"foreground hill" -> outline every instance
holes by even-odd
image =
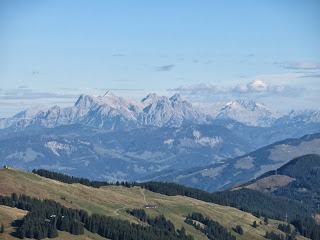
[[[182,171],[176,171],[156,174],[143,180],[166,181],[175,182],[180,184],[197,188],[212,192],[230,187],[239,182],[245,182],[258,177],[264,173],[278,168],[280,167],[294,158],[307,154],[320,154],[320,134],[309,134],[297,139],[287,139],[267,146],[242,156],[220,162],[216,164],[191,169]]]
[[[64,206],[76,209],[84,209],[90,214],[97,213],[128,221],[139,224],[145,224],[125,211],[126,209],[141,208],[146,204],[156,205],[159,207],[152,209],[145,209],[148,216],[153,217],[162,214],[174,224],[177,230],[184,226],[187,233],[193,235],[195,239],[207,239],[202,232],[184,222],[187,215],[193,212],[198,212],[218,222],[232,233],[238,239],[264,239],[263,237],[267,231],[273,231],[281,233],[276,227],[279,221],[273,220],[269,220],[269,225],[261,224],[256,228],[251,225],[255,221],[258,223],[263,220],[256,217],[251,214],[229,207],[201,201],[192,198],[181,196],[167,196],[148,191],[139,187],[127,188],[120,186],[110,186],[98,188],[93,188],[78,184],[67,184],[41,177],[32,173],[22,171],[13,169],[0,169],[0,195],[10,196],[13,192],[43,199],[51,199],[60,203]],[[233,230],[237,225],[241,226],[243,230],[243,235],[234,232]],[[0,216],[8,211],[2,210]]]

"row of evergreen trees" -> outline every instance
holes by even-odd
[[[296,240],[296,235],[295,233],[291,234],[287,234],[285,235],[281,234],[277,234],[274,232],[269,232],[267,231],[264,237],[267,239],[276,240]]]
[[[129,221],[125,221],[116,219],[110,217],[97,214],[94,214],[88,218],[85,223],[85,226],[88,231],[99,234],[101,236],[109,239],[118,240],[134,240],[138,239],[143,240],[147,240],[151,239],[158,240],[176,240],[180,239],[174,234],[170,233],[164,231],[159,228],[150,226],[144,226],[136,224],[130,223]],[[187,239],[185,238],[179,238],[182,239]]]
[[[177,235],[173,224],[170,220],[166,220],[166,218],[162,214],[154,218],[151,218],[147,216],[145,210],[143,209],[135,209],[131,210],[127,209],[126,212],[137,218],[142,221],[147,223],[150,225],[161,229],[169,234],[172,234],[176,236],[180,239],[184,239],[191,240],[194,238],[190,235],[186,235],[185,229],[183,226],[180,230],[176,231],[180,234]]]
[[[205,234],[208,238],[213,240],[217,239],[222,240],[236,240],[236,237],[231,234],[227,229],[222,226],[217,222],[205,217],[200,213],[192,213],[187,216],[185,222],[190,225],[194,226],[197,230],[199,230]],[[206,226],[205,227],[201,227],[199,223],[193,222],[196,221],[201,223]]]
[[[316,210],[296,201],[281,197],[277,197],[257,191],[249,189],[243,189],[236,191],[225,191],[214,193],[210,193],[197,189],[180,185],[175,183],[155,182],[150,182],[136,183],[118,182],[114,185],[120,185],[126,187],[138,186],[154,192],[170,196],[180,195],[189,197],[204,201],[237,208],[243,211],[251,213],[259,218],[262,216],[281,220],[285,220],[286,214],[293,225],[294,224],[303,223],[298,226],[299,233],[304,236],[308,236],[313,235],[318,236],[320,232],[316,226],[318,226],[314,221],[312,217],[316,212]],[[94,187],[113,185],[113,183],[94,181],[90,181],[86,179],[71,177],[65,174],[58,173],[40,169],[41,170],[33,170],[33,172],[42,176],[67,183],[74,183],[74,182]]]
[[[296,220],[291,221],[291,223],[302,236],[309,238],[313,240],[320,240],[320,228],[319,224],[312,222],[306,222],[300,219],[296,219]]]
[[[263,216],[284,221],[287,215],[289,220],[298,219],[302,219],[308,221],[313,221],[313,215],[316,214],[316,210],[294,200],[288,199],[288,198],[272,196],[273,195],[250,189],[245,188],[235,191],[225,191],[217,192],[216,194],[222,197],[227,199],[231,202],[230,206],[235,207],[243,211],[252,213],[258,217]]]
[[[85,178],[81,178],[70,176],[69,175],[42,169],[35,170],[35,168],[32,172],[39,175],[44,177],[47,178],[59,181],[65,183],[69,184],[78,183],[83,185],[90,186],[96,188],[100,188],[98,187],[112,185],[112,183],[109,183],[105,181],[90,181],[89,179]]]
[[[86,178],[79,178],[60,173],[42,169],[36,170],[34,169],[32,172],[41,176],[63,182],[68,184],[77,183],[93,187],[98,188],[102,186],[107,186],[111,185],[122,186],[130,188],[136,186],[147,189],[151,191],[169,196],[173,196],[180,195],[189,197],[204,201],[209,202],[215,203],[221,205],[230,205],[230,202],[224,198],[215,194],[210,193],[197,189],[180,185],[175,183],[153,182],[154,181],[140,183],[134,182],[130,183],[126,182],[121,182],[111,183],[103,181],[91,181]]]
[[[172,222],[167,220],[163,215],[158,216],[154,218],[148,217],[143,209],[135,209],[131,211],[127,210],[128,213],[149,224],[149,226],[144,226],[132,223],[125,221],[115,219],[108,216],[98,215],[100,214],[94,214],[86,220],[85,227],[91,232],[96,233],[103,237],[110,239],[117,240],[133,240],[137,239],[146,240],[150,239],[159,240],[193,240],[193,237],[185,234],[185,230],[180,230],[178,235]]]
[[[181,229],[178,234],[175,230],[173,223],[169,221],[162,215],[152,218],[147,217],[145,211],[136,210],[129,212],[150,225],[144,226],[106,216],[95,214],[89,216],[86,211],[67,208],[56,202],[51,200],[42,200],[23,195],[18,196],[14,193],[10,196],[0,196],[0,205],[4,205],[30,211],[22,220],[18,222],[18,228],[15,235],[20,238],[33,238],[37,239],[50,238],[54,238],[58,236],[57,230],[64,231],[77,235],[84,233],[84,228],[91,232],[99,234],[100,236],[115,240],[134,240],[138,239],[143,240],[192,240],[193,237],[185,234],[185,230]]]
[[[132,210],[127,209],[126,212],[137,218],[142,221],[148,223],[150,226],[154,226],[167,232],[173,233],[177,232],[175,230],[174,224],[171,221],[166,219],[164,215],[161,214],[161,215],[154,217],[156,218],[151,218],[147,216],[145,210],[143,209],[136,209],[136,208]]]
[[[282,231],[283,232],[287,233],[291,233],[291,228],[290,224],[279,224],[278,227],[278,229]]]
[[[87,212],[64,207],[61,204],[51,200],[42,200],[24,195],[17,196],[16,192],[9,196],[0,196],[0,205],[4,205],[30,211],[22,220],[18,222],[18,228],[16,234],[16,236],[22,239],[26,237],[29,238],[42,239],[47,237],[52,238],[59,236],[57,230],[66,231],[72,234],[78,235],[84,233],[84,227],[83,222],[88,216]]]

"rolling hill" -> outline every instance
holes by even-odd
[[[193,235],[195,239],[207,239],[204,234],[184,222],[186,215],[194,212],[198,212],[218,222],[232,233],[238,239],[264,239],[263,236],[268,231],[282,232],[275,228],[280,221],[270,220],[268,225],[263,224],[259,224],[258,228],[252,228],[253,221],[259,222],[263,220],[248,213],[229,207],[201,201],[191,198],[183,196],[167,196],[148,191],[139,187],[127,188],[120,186],[110,186],[98,188],[93,188],[78,184],[67,184],[41,177],[32,173],[14,169],[0,169],[0,170],[0,195],[10,196],[13,192],[43,199],[51,199],[67,207],[86,210],[90,214],[98,213],[123,220],[127,220],[133,223],[142,224],[140,220],[130,215],[125,211],[126,209],[141,208],[147,204],[157,205],[157,208],[144,209],[149,217],[153,217],[162,214],[174,224],[177,230],[184,226],[187,233]],[[236,234],[233,230],[237,225],[241,226],[243,230],[243,235]],[[0,216],[11,213],[1,208]],[[89,236],[93,239],[98,239],[97,236]],[[20,218],[25,212],[19,212]],[[12,235],[5,235],[13,239]]]
[[[275,170],[267,172],[258,178],[251,181],[235,189],[239,189],[242,187],[270,193],[271,195],[284,197],[299,201],[314,208],[319,208],[320,204],[320,156],[315,154],[309,154],[293,159],[281,167]]]

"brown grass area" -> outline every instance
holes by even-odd
[[[23,210],[18,209],[0,205],[0,224],[4,223],[5,232],[1,234],[0,232],[0,239],[4,239],[2,240],[9,239],[17,239],[15,238],[14,238],[9,234],[16,231],[16,228],[12,226],[11,227],[11,223],[18,219],[19,220],[23,218],[28,212]]]
[[[284,175],[274,175],[272,176],[266,177],[262,179],[261,179],[254,183],[245,187],[246,188],[257,190],[265,192],[272,192],[288,184],[293,181],[295,181],[295,179]]]
[[[78,184],[66,184],[53,180],[44,178],[34,174],[18,170],[0,169],[0,195],[10,195],[14,192],[42,199],[52,199],[67,207],[78,208],[84,209],[90,213],[98,213],[133,222],[140,224],[145,224],[125,212],[125,209],[142,208],[145,204],[143,194],[140,187],[129,188],[114,186],[103,187],[98,189]],[[233,208],[205,202],[182,196],[167,196],[144,190],[147,202],[159,206],[154,209],[145,209],[148,215],[152,217],[162,214],[168,219],[172,221],[177,229],[180,229],[183,225],[188,233],[194,235],[195,239],[207,239],[202,233],[191,226],[184,223],[186,215],[193,212],[199,212],[218,222],[229,230],[239,239],[264,239],[263,237],[267,231],[281,232],[276,229],[277,224],[272,224],[271,219],[269,225],[259,225],[260,220],[252,215]],[[68,236],[61,232],[59,239],[98,239],[99,236],[88,236],[91,238],[82,238],[83,236],[76,238],[72,235]],[[237,235],[232,229],[237,225],[241,225],[244,231],[244,235]],[[252,228],[253,221],[257,221],[259,228]],[[67,200],[61,200],[63,196]]]

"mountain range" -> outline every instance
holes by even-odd
[[[247,102],[240,100],[224,103],[219,103],[209,106],[195,105],[182,100],[179,94],[175,94],[170,98],[159,96],[153,93],[139,101],[128,100],[124,98],[117,96],[108,91],[104,96],[99,96],[81,95],[73,106],[62,108],[58,106],[50,107],[43,107],[31,108],[21,112],[10,118],[0,120],[0,129],[21,130],[28,128],[46,127],[50,128],[63,125],[78,124],[95,128],[109,130],[115,130],[133,128],[140,126],[175,127],[185,126],[195,124],[210,124],[216,121],[223,120],[233,120],[244,124],[248,126],[263,127],[269,127],[274,125],[289,124],[300,122],[307,124],[315,123],[320,124],[320,110],[308,110],[297,112],[293,111],[287,114],[281,114],[269,107],[261,103],[252,100]]]
[[[272,149],[281,144],[292,146],[293,142],[311,144],[312,148],[301,148],[301,154],[319,153],[313,149],[320,148],[319,142],[309,140],[320,138],[317,134],[301,137],[307,134],[320,133],[320,111],[316,109],[282,114],[263,104],[252,100],[247,102],[238,100],[210,105],[191,104],[176,94],[169,98],[151,93],[140,101],[128,100],[108,92],[103,96],[81,95],[73,106],[62,108],[57,106],[32,108],[21,112],[10,118],[0,120],[0,164],[27,170],[43,168],[92,179],[112,181],[139,181],[149,179],[171,181],[212,191],[228,187],[239,181],[247,181],[266,171],[274,169],[285,163],[287,159],[275,160],[269,159]],[[271,144],[275,144],[267,150],[259,149]],[[221,180],[219,176],[220,172],[216,168],[221,169]],[[274,143],[288,139],[282,143]],[[257,153],[261,158],[256,157]]]

